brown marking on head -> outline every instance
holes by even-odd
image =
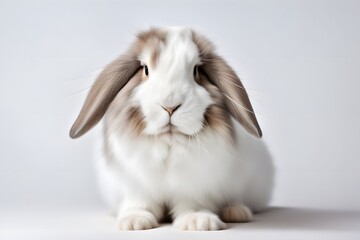
[[[151,56],[151,58],[150,63],[153,69],[155,69],[158,61],[158,59],[160,55],[160,44],[157,44],[159,45],[155,47],[155,45]]]
[[[157,38],[162,41],[164,42],[166,41],[166,37],[167,35],[166,31],[164,31],[158,28],[151,28],[150,30],[139,32],[136,36],[138,40],[142,43],[146,43],[149,39],[153,38]]]
[[[152,68],[155,69],[159,58],[162,45],[166,45],[166,32],[162,30],[157,28],[154,28],[146,32],[143,32],[137,35],[137,36],[141,43],[143,47],[144,48],[148,48],[151,52],[150,62],[149,63]]]
[[[258,123],[247,93],[240,80],[233,69],[228,65],[224,59],[219,56],[214,52],[214,48],[210,41],[204,37],[194,32],[193,33],[193,42],[197,45],[202,64],[200,67],[204,75],[208,78],[210,82],[218,88],[224,97],[223,100],[226,106],[227,111],[251,134],[259,138],[262,136],[262,132]]]

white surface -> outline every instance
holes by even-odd
[[[255,216],[255,221],[251,223],[237,224],[229,224],[229,228],[225,230],[213,232],[187,232],[176,230],[169,224],[163,224],[158,228],[150,230],[132,232],[130,231],[117,231],[116,226],[115,219],[109,215],[103,209],[77,209],[52,209],[36,211],[10,211],[7,209],[0,217],[0,238],[5,240],[22,239],[118,239],[195,239],[204,239],[208,240],[217,239],[264,239],[268,240],[273,239],[279,240],[284,239],[317,239],[315,240],[325,239],[329,240],[336,239],[346,240],[347,239],[359,239],[360,235],[360,212],[319,210],[300,208],[274,208],[264,213]],[[21,225],[21,231],[18,230]]]
[[[137,30],[153,25],[184,25],[193,27],[205,34],[217,45],[219,51],[238,72],[249,92],[267,143],[274,156],[278,172],[274,203],[279,206],[291,206],[336,209],[354,211],[360,211],[359,169],[360,99],[359,89],[360,85],[360,2],[355,0],[271,1],[178,1],[24,1],[2,0],[0,4],[0,113],[0,208],[7,210],[24,207],[31,212],[37,206],[52,206],[57,210],[69,205],[76,209],[81,205],[98,206],[99,201],[92,169],[92,149],[96,136],[95,131],[74,142],[68,138],[68,131],[80,108],[92,79],[88,74],[102,67],[118,55],[128,46]],[[281,228],[263,231],[251,230],[243,232],[236,228],[231,231],[257,238],[265,237],[268,232],[281,232],[282,236],[302,237],[296,233],[301,232],[314,238],[319,234],[331,235],[342,234],[352,236],[347,230],[332,231],[333,226],[342,223],[335,220],[344,216],[335,214],[331,229],[309,222],[320,229],[304,228],[304,222],[294,223],[290,231]],[[93,211],[78,215],[76,211],[63,219],[66,223],[71,218],[84,221],[84,227],[79,223],[72,226],[90,230],[86,234],[91,235],[91,227],[105,217],[95,218]],[[20,215],[17,219],[12,214],[4,215],[3,210],[0,214],[2,220],[8,217],[14,223],[13,228],[25,229],[28,224]],[[112,229],[113,225],[111,221],[101,224],[106,229]],[[49,222],[56,220],[57,212],[49,216]],[[320,215],[319,222],[326,221],[327,215]],[[161,235],[163,230],[159,229],[149,233]],[[114,236],[121,233],[102,233]],[[298,213],[289,214],[296,218]]]

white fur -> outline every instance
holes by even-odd
[[[156,69],[149,68],[149,78],[137,87],[130,101],[134,105],[140,106],[145,116],[146,127],[144,133],[149,136],[135,138],[126,131],[112,132],[108,140],[114,156],[111,160],[102,157],[97,168],[104,197],[118,215],[119,227],[124,230],[154,228],[163,215],[163,205],[167,204],[175,218],[175,226],[182,229],[193,230],[217,230],[226,226],[217,216],[222,207],[229,205],[246,205],[253,211],[258,211],[266,207],[270,198],[273,184],[273,169],[270,156],[263,142],[247,134],[238,123],[234,121],[236,136],[236,145],[231,144],[228,139],[209,129],[201,133],[203,115],[206,109],[212,102],[209,93],[193,80],[193,67],[200,62],[195,44],[191,41],[191,32],[186,29],[169,29],[166,47],[163,47]],[[161,106],[175,106],[182,105],[171,117],[171,121],[179,132],[196,137],[190,138],[183,134],[160,134],[168,130],[165,126],[169,121],[169,115]],[[149,60],[149,55],[145,50],[140,60],[146,65]],[[111,120],[105,114],[105,121],[111,125]]]

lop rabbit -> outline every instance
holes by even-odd
[[[99,173],[101,190],[105,198],[113,210],[117,213],[118,227],[123,230],[138,230],[154,228],[167,215],[171,215],[175,227],[185,230],[217,230],[226,228],[226,222],[246,222],[252,220],[252,214],[265,208],[270,200],[273,187],[274,170],[269,152],[260,138],[262,133],[245,89],[235,72],[215,51],[210,41],[193,30],[185,28],[154,28],[138,34],[135,41],[126,52],[107,66],[97,78],[87,97],[79,115],[71,129],[70,136],[76,138],[83,135],[103,118],[104,127],[103,146],[103,157],[99,159],[97,169]]]

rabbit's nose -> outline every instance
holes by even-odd
[[[168,107],[162,106],[162,108],[166,111],[167,111],[170,116],[182,105],[180,104],[174,107]]]

